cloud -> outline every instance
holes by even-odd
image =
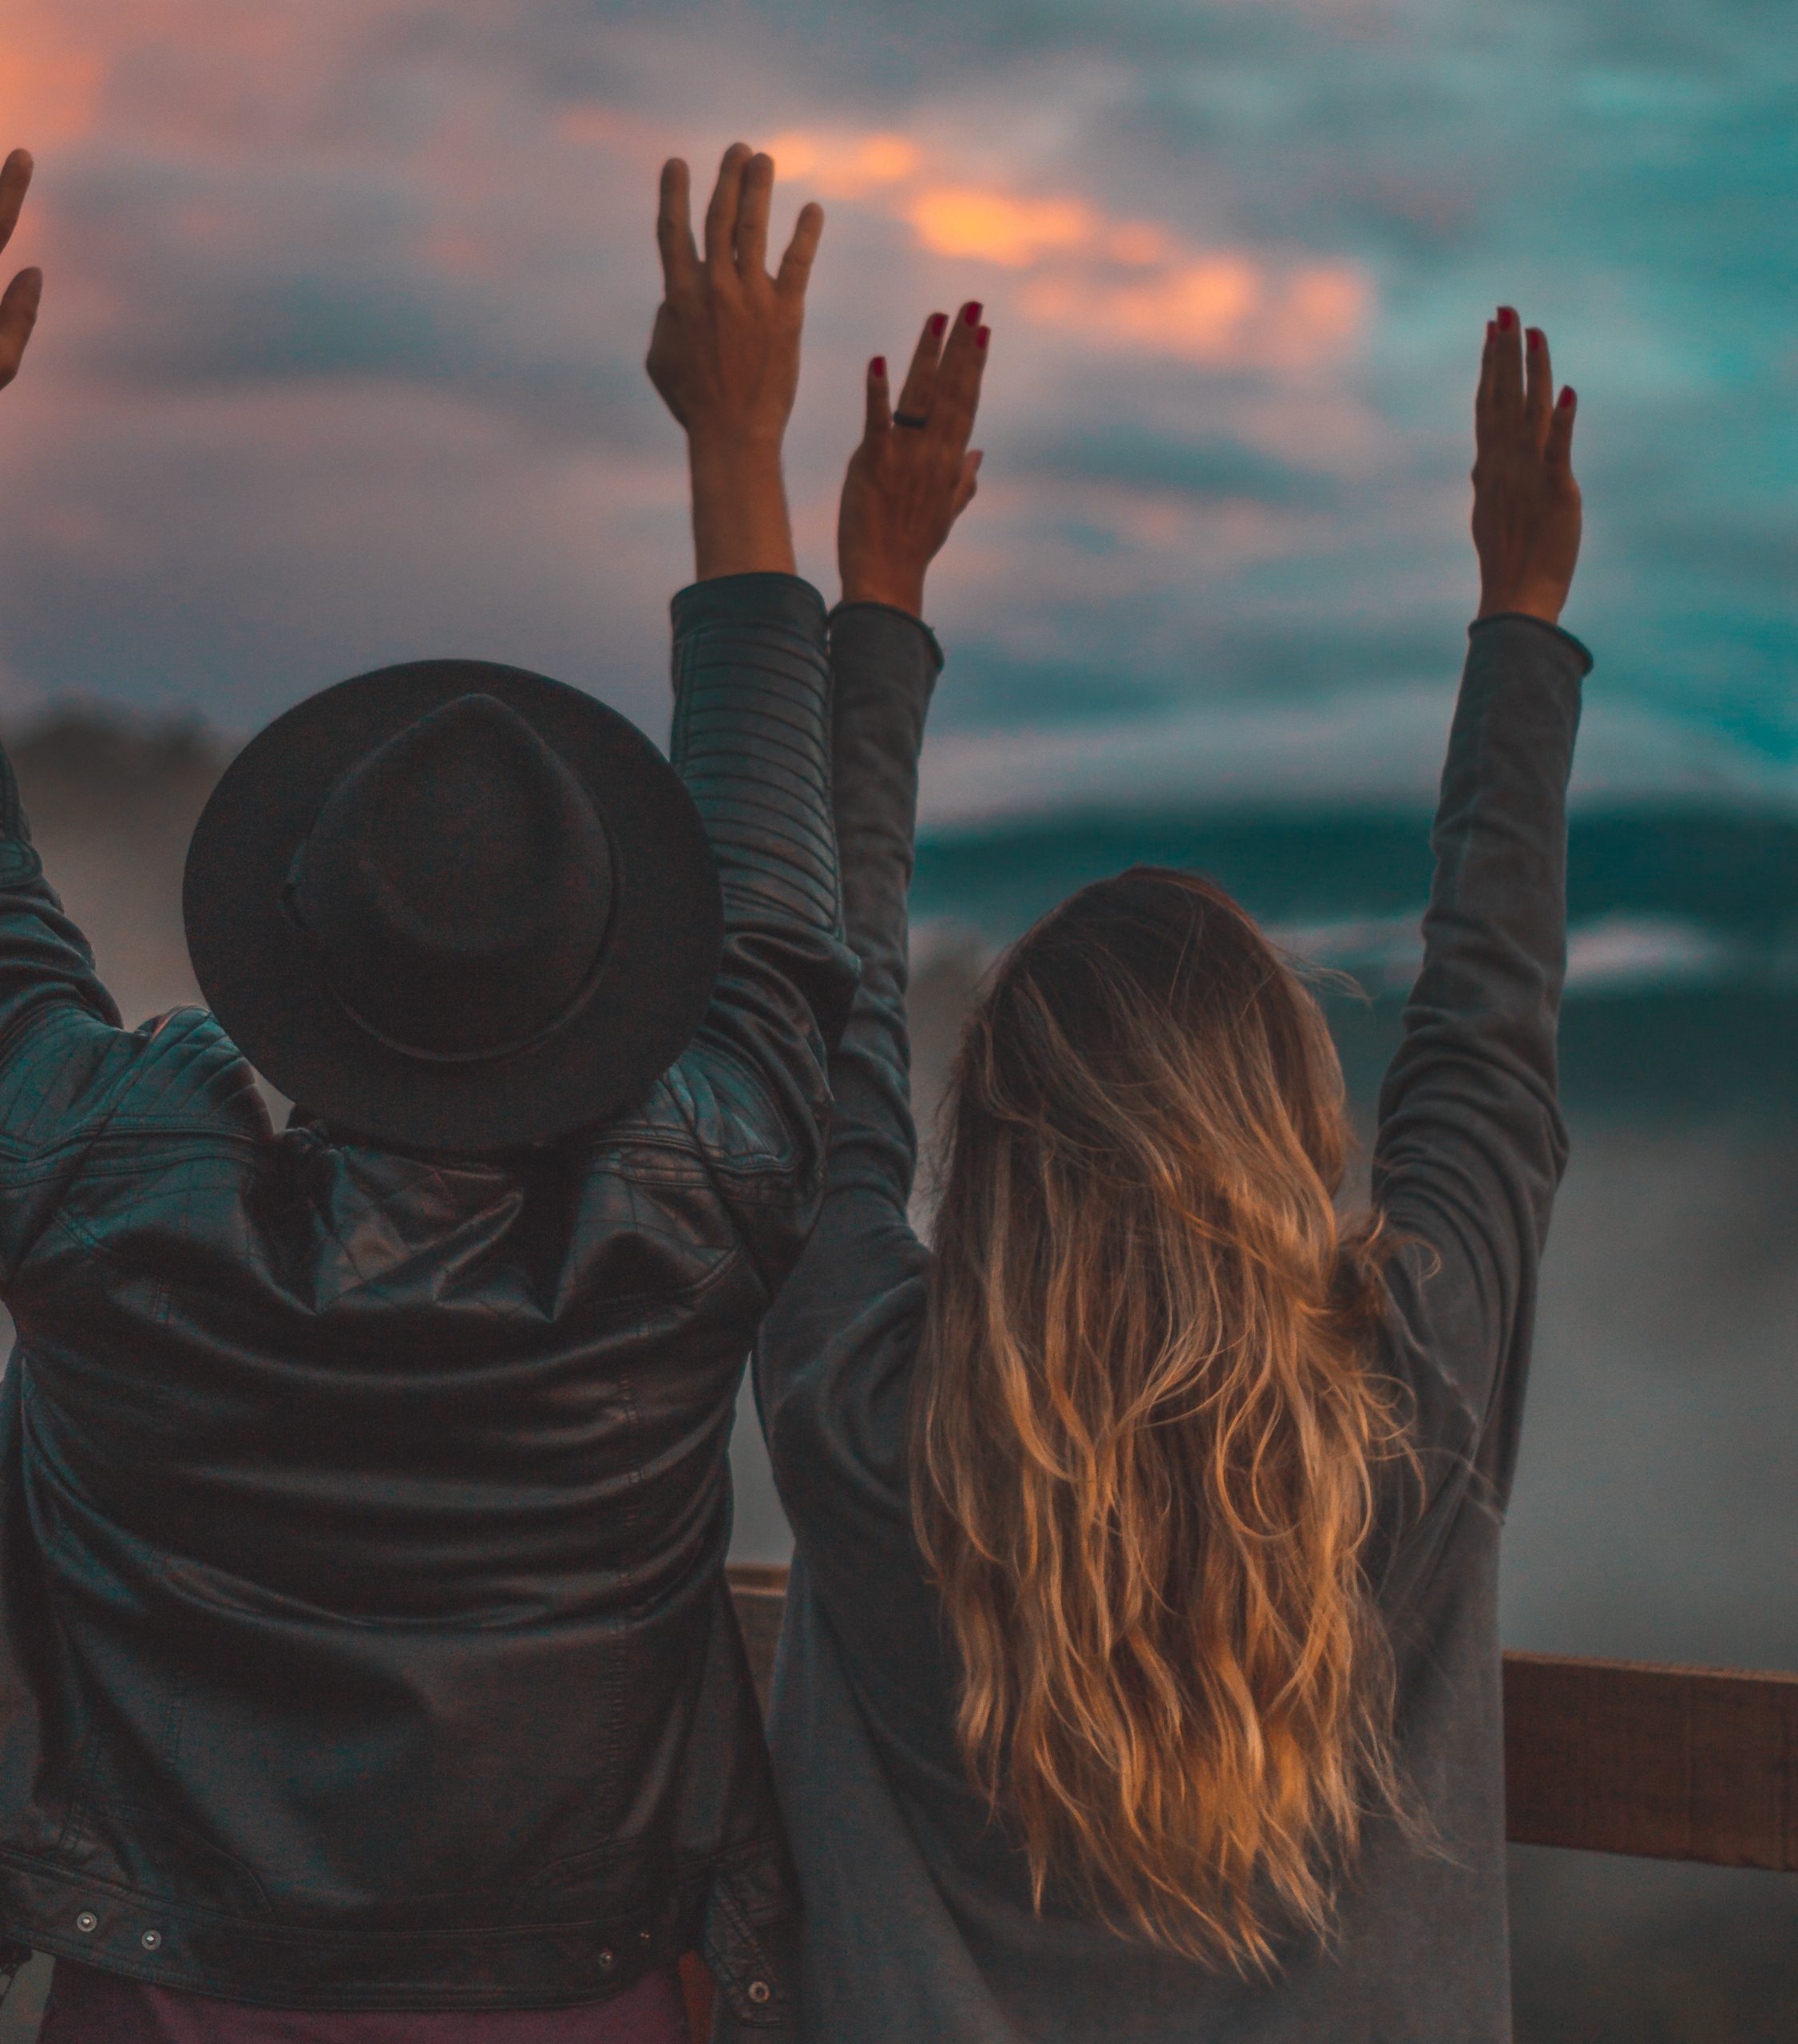
[[[1201,432],[1189,438],[1173,432],[1152,432],[1127,418],[1112,418],[1052,435],[1012,461],[1026,473],[1115,484],[1144,493],[1170,493],[1210,501],[1246,501],[1278,507],[1325,505],[1336,501],[1340,493],[1334,477],[1284,460],[1229,434]]]
[[[854,199],[913,177],[921,168],[922,153],[917,142],[903,133],[883,130],[861,133],[820,130],[786,132],[772,137],[767,145],[782,176],[804,180],[827,198]]]
[[[0,400],[0,645],[14,700],[77,692],[201,707],[241,728],[304,687],[401,653],[464,644],[616,687],[653,724],[662,716],[662,596],[687,568],[679,444],[640,370],[657,285],[649,222],[656,164],[676,149],[706,170],[735,134],[771,143],[783,166],[779,221],[814,192],[830,209],[790,468],[804,565],[827,587],[834,502],[868,353],[904,351],[926,311],[979,296],[995,329],[981,497],[933,574],[932,610],[952,656],[937,716],[976,771],[1011,786],[1004,759],[1123,759],[1242,706],[1241,756],[1286,760],[1281,719],[1360,695],[1405,753],[1404,689],[1442,685],[1474,583],[1466,532],[1468,392],[1480,319],[1503,296],[1543,319],[1583,399],[1578,454],[1591,526],[1571,617],[1600,656],[1592,696],[1779,771],[1798,749],[1789,488],[1798,385],[1780,274],[1798,59],[1772,5],[1527,0],[1497,14],[1416,0],[924,1],[898,14],[862,0],[785,0],[724,13],[698,0],[13,0],[0,116],[41,157],[21,258],[46,263],[46,310],[24,379]]]
[[[1198,248],[1163,220],[1117,216],[1079,196],[1023,192],[993,183],[932,181],[927,172],[942,153],[901,133],[796,130],[776,137],[772,152],[786,173],[825,195],[858,199],[903,221],[929,254],[1024,275],[1024,287],[1008,303],[1027,319],[1072,333],[1093,353],[1147,349],[1210,367],[1254,366],[1264,370],[1305,368],[1350,354],[1375,313],[1372,281],[1352,263],[1296,261],[1244,248]]]
[[[1089,206],[1073,199],[1022,199],[999,190],[938,186],[922,190],[908,204],[905,215],[924,247],[937,253],[1019,268],[1035,267],[1046,256],[1090,252],[1107,233],[1106,225]],[[1147,227],[1135,231],[1147,236],[1147,247],[1157,250],[1156,230]],[[1116,229],[1111,235],[1121,236],[1129,230]]]
[[[1060,277],[1044,280],[1024,295],[1024,308],[1035,319],[1149,347],[1207,366],[1306,367],[1347,352],[1361,335],[1372,308],[1371,285],[1351,264],[1308,266],[1281,276],[1242,254],[1228,253],[1172,263],[1147,283]]]

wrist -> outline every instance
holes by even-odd
[[[704,426],[688,430],[688,463],[694,472],[781,470],[783,461],[784,431],[731,427]]]
[[[842,572],[842,600],[845,604],[873,603],[901,611],[921,620],[924,608],[925,573],[921,568],[914,573],[887,568],[845,569]]]
[[[696,580],[741,573],[770,572],[792,575],[797,568],[778,447],[695,443],[691,450],[691,497]]]
[[[1558,628],[1566,599],[1566,592],[1501,588],[1488,592],[1483,589],[1475,621],[1500,614],[1523,615]]]

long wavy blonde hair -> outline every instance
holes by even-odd
[[[1336,1889],[1372,1808],[1404,1814],[1392,1760],[1392,1658],[1364,1575],[1381,1464],[1407,1454],[1391,1391],[1370,1367],[1383,1297],[1376,1224],[1344,1226],[1333,1206],[1348,1140],[1340,1064],[1316,1000],[1249,918],[1217,886],[1187,873],[1141,867],[1077,893],[1026,936],[1002,963],[964,1037],[948,1105],[946,1165],[915,1412],[914,1515],[960,1661],[958,1729],[967,1765],[1027,1852],[1039,1907],[1050,1889],[1169,1949],[1249,1972],[1269,1969],[1285,1932],[1330,1933]]]

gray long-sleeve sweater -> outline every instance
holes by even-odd
[[[928,632],[897,612],[856,605],[834,616],[834,793],[849,937],[864,966],[853,1016],[830,1069],[836,1113],[824,1215],[762,1330],[756,1362],[761,1410],[798,1548],[776,1674],[773,1732],[778,1779],[805,1895],[804,2034],[818,2044],[1500,2044],[1510,2036],[1497,1583],[1500,1527],[1514,1464],[1543,1242],[1566,1148],[1556,1099],[1555,1028],[1564,959],[1564,797],[1588,656],[1575,640],[1530,619],[1499,616],[1473,628],[1436,818],[1424,961],[1380,1101],[1373,1194],[1407,1246],[1392,1267],[1384,1365],[1408,1390],[1424,1497],[1388,1511],[1372,1565],[1398,1658],[1401,1768],[1436,1836],[1428,1850],[1375,1823],[1343,1900],[1341,1942],[1329,1953],[1294,1941],[1273,1979],[1249,1983],[1132,1941],[1065,1909],[1032,1910],[1021,1859],[967,1781],[952,1739],[954,1670],[910,1527],[906,1465],[909,1399],[929,1278],[929,1255],[906,1220],[917,1146],[909,1107],[904,994],[917,751],[940,657]]]

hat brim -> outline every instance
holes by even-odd
[[[349,1133],[409,1147],[481,1152],[548,1141],[600,1122],[640,1098],[691,1040],[714,988],[723,934],[716,866],[695,806],[668,762],[630,721],[584,692],[526,671],[476,660],[430,660],[389,667],[335,685],[294,707],[254,738],[224,772],[193,831],[184,879],[184,914],[193,972],[209,1008],[247,1060],[285,1095]],[[292,861],[331,787],[356,761],[431,711],[471,692],[496,696],[530,723],[584,787],[608,833],[615,866],[613,909],[592,996],[560,1028],[512,1056],[470,1064],[415,1059],[369,1035],[335,1000],[281,901]]]

